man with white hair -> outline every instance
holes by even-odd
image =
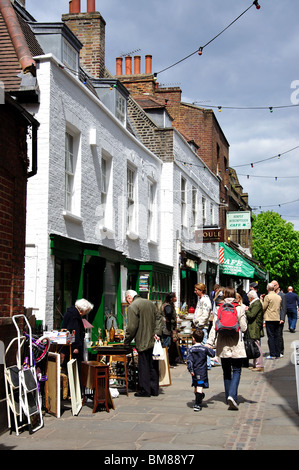
[[[264,325],[265,323],[268,338],[269,354],[266,359],[276,359],[280,357],[280,339],[279,335],[280,317],[281,304],[282,300],[280,296],[275,293],[273,284],[269,283],[267,286],[268,293],[265,297],[264,293],[260,298],[262,302],[264,314]]]
[[[133,339],[135,339],[135,344],[138,354],[138,375],[139,389],[134,396],[142,397],[157,396],[159,392],[159,366],[158,361],[153,361],[152,354],[155,340],[159,340],[162,334],[162,316],[159,314],[155,305],[152,301],[142,298],[134,290],[128,290],[125,294],[126,301],[130,304],[127,311],[127,322],[126,333],[124,341],[125,346],[129,346]]]

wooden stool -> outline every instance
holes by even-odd
[[[106,355],[106,361],[110,363],[115,362],[122,362],[124,365],[124,376],[122,376],[116,375],[112,373],[112,369],[110,367],[109,375],[111,379],[116,379],[120,380],[125,378],[126,386],[126,393],[129,397],[128,388],[127,365],[127,358],[126,354],[118,354],[116,355]],[[97,356],[97,360],[99,361],[101,357],[105,356],[102,354],[98,354]]]
[[[104,404],[108,413],[109,411],[109,401],[112,402],[110,395],[109,388],[109,366],[99,362],[95,361],[83,361],[81,368],[81,382],[83,387],[88,388],[93,390],[94,403],[93,410],[94,414],[99,404]],[[84,396],[83,403],[84,405],[86,399],[86,395],[84,391]]]

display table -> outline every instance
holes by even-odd
[[[93,396],[94,400],[93,413],[95,413],[96,409],[99,404],[104,404],[108,413],[109,411],[109,402],[112,401],[110,396],[109,387],[109,366],[105,364],[94,361],[83,361],[81,365],[81,383],[84,391],[83,405],[86,399],[85,389],[87,388],[93,390]]]
[[[131,358],[132,359],[133,373],[134,385],[136,390],[137,383],[136,378],[136,370],[133,351],[133,347],[127,347],[122,344],[117,344],[109,346],[101,346],[93,348],[97,355],[97,362],[104,356],[106,357],[106,363],[118,362],[122,362],[124,365],[124,376],[114,375],[110,370],[110,378],[119,379],[125,379],[126,385],[126,392],[128,397],[128,381],[127,366]]]

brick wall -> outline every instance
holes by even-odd
[[[26,202],[27,168],[26,127],[23,122],[9,105],[1,106],[0,124],[0,292],[1,316],[8,316],[23,313],[24,297],[24,261],[25,239]]]

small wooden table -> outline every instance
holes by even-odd
[[[124,362],[124,367],[125,377],[117,376],[110,374],[110,378],[122,379],[125,378],[126,384],[126,392],[128,397],[128,384],[127,369],[128,355],[130,354],[132,359],[132,363],[133,369],[135,390],[137,390],[136,371],[135,363],[134,359],[133,348],[131,347],[127,347],[123,345],[118,344],[111,346],[102,346],[94,348],[97,353],[97,360],[99,361],[101,357],[105,356],[109,358],[107,362],[111,362],[113,360],[116,362]]]
[[[81,365],[81,383],[84,388],[84,392],[83,405],[86,399],[85,389],[87,388],[93,390],[94,403],[93,410],[94,414],[99,404],[104,404],[108,413],[109,411],[109,401],[112,401],[110,396],[109,387],[109,366],[105,364],[94,361],[83,361]]]

